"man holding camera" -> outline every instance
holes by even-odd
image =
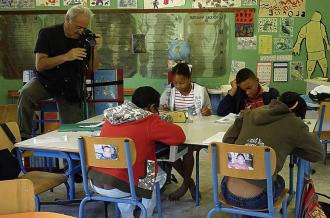
[[[83,81],[88,70],[93,71],[98,67],[99,61],[97,49],[102,44],[102,39],[100,35],[91,33],[87,28],[91,19],[93,14],[88,8],[78,5],[70,8],[66,13],[64,23],[59,25],[44,28],[40,30],[34,52],[36,55],[35,66],[36,76],[20,90],[18,105],[18,122],[22,138],[26,139],[31,137],[32,127],[32,120],[35,108],[40,100],[54,98],[57,103],[61,119],[63,123],[75,123],[83,119],[83,112],[82,101],[84,97],[83,88],[85,81]]]

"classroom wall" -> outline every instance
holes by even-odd
[[[258,53],[258,46],[256,50],[237,50],[237,42],[235,36],[235,18],[233,13],[227,13],[229,30],[227,56],[225,64],[226,66],[224,72],[220,72],[217,76],[211,78],[209,77],[194,77],[194,81],[199,83],[207,87],[212,88],[218,87],[223,84],[228,84],[229,77],[232,70],[231,65],[233,60],[241,61],[245,62],[246,66],[255,71],[256,69],[256,63],[260,61],[260,56]],[[322,15],[322,21],[328,30],[329,33],[330,23],[330,14],[326,13],[330,5],[330,1],[325,0],[313,1],[310,0],[306,2],[306,16],[302,17],[294,18],[294,26],[293,41],[294,43],[301,26],[307,23],[310,19],[310,17],[315,10],[319,10]],[[152,86],[161,92],[168,81],[165,77],[161,78],[153,78],[143,77],[143,72],[138,72],[130,78],[125,78],[124,87],[129,88],[135,88],[144,85],[148,85]],[[0,104],[10,103],[10,99],[7,98],[7,89],[20,89],[22,82],[20,79],[5,79],[0,75]],[[295,81],[291,80],[289,75],[289,82],[271,82],[270,86],[277,88],[281,92],[288,90],[296,91],[301,93],[305,93],[306,86],[305,82],[300,80]],[[305,44],[303,41],[301,48],[300,56],[294,56],[292,61],[301,61],[304,65],[304,78],[307,78],[306,67],[306,55]],[[256,6],[256,11],[254,17],[254,32],[257,37],[260,33],[257,31],[258,25],[258,6]],[[316,67],[313,77],[322,76],[319,66]],[[187,0],[185,6],[177,7],[178,8],[190,8],[193,0]],[[116,8],[116,1],[108,8]],[[270,34],[276,37],[278,33],[261,33],[264,34]],[[282,53],[280,55],[291,54],[291,50],[286,53]],[[137,1],[139,2],[138,8],[142,8],[141,1]],[[328,53],[328,66],[330,61],[329,52]]]

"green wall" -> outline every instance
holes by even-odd
[[[235,25],[234,20],[234,14],[229,14],[229,20],[230,32],[228,53],[226,74],[224,76],[212,78],[194,78],[194,81],[199,83],[207,87],[212,88],[218,87],[223,84],[228,84],[229,73],[231,70],[231,60],[246,61],[246,67],[250,68],[255,71],[256,69],[256,63],[260,61],[260,57],[257,50],[236,50],[236,42],[234,29]],[[301,27],[309,21],[314,11],[319,11],[322,15],[322,21],[329,33],[330,23],[330,13],[328,13],[330,6],[330,1],[326,0],[315,1],[309,0],[306,3],[306,16],[304,17],[294,18],[294,32],[293,41],[295,42],[298,33]],[[124,80],[124,86],[128,88],[135,88],[144,85],[148,85],[152,86],[161,92],[166,84],[166,79],[150,79],[142,77],[141,74],[137,74],[133,77]],[[20,89],[22,82],[21,80],[7,80],[0,76],[0,104],[10,103],[10,99],[7,98],[7,90],[12,89]],[[271,86],[276,88],[281,92],[289,90],[296,91],[304,94],[306,87],[306,83],[303,81],[291,81],[289,76],[289,82],[272,82]],[[307,78],[306,67],[306,55],[305,44],[303,41],[301,48],[300,56],[294,56],[292,61],[300,61],[304,63],[304,77]],[[258,17],[258,8],[256,8],[255,19],[255,34],[259,35],[257,31]],[[322,76],[322,72],[317,64],[313,77]],[[191,7],[191,0],[187,0],[186,5],[181,8],[187,8]],[[330,58],[328,53],[328,66],[330,66]],[[114,3],[110,8],[115,8]],[[143,6],[139,4],[139,9]]]

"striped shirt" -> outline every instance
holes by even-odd
[[[194,106],[194,92],[193,88],[188,95],[183,95],[176,89],[175,88],[175,92],[174,109],[177,110],[187,110],[188,108],[189,107]]]

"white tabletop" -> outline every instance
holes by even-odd
[[[79,153],[78,144],[78,137],[83,136],[97,135],[98,132],[81,131],[77,132],[59,132],[57,130],[20,142],[15,144],[16,147],[36,149],[40,149],[61,151]],[[201,145],[204,140],[208,138],[221,131],[225,131],[230,127],[230,123],[222,124],[224,123],[217,123],[214,121],[220,118],[217,116],[213,115],[206,117],[195,117],[192,123],[177,123],[184,131],[186,135],[186,139],[185,144]],[[101,115],[82,121],[85,122],[97,122],[102,120],[103,116]]]
[[[86,136],[97,135],[99,131],[91,132],[87,131],[71,132],[59,132],[56,130],[15,144],[16,148],[17,147],[36,149],[55,150],[60,151],[79,153],[78,142],[78,138],[81,136]],[[202,117],[195,116],[192,123],[177,123],[183,130],[186,136],[185,144],[194,145],[203,145],[203,141],[216,134],[220,132],[224,132],[230,127],[232,123],[222,123],[214,122],[220,117],[213,115],[212,116]],[[305,122],[309,127],[310,132],[313,132],[316,124],[316,119],[306,119]],[[86,120],[81,122],[98,122],[102,120],[103,116],[101,115]]]

